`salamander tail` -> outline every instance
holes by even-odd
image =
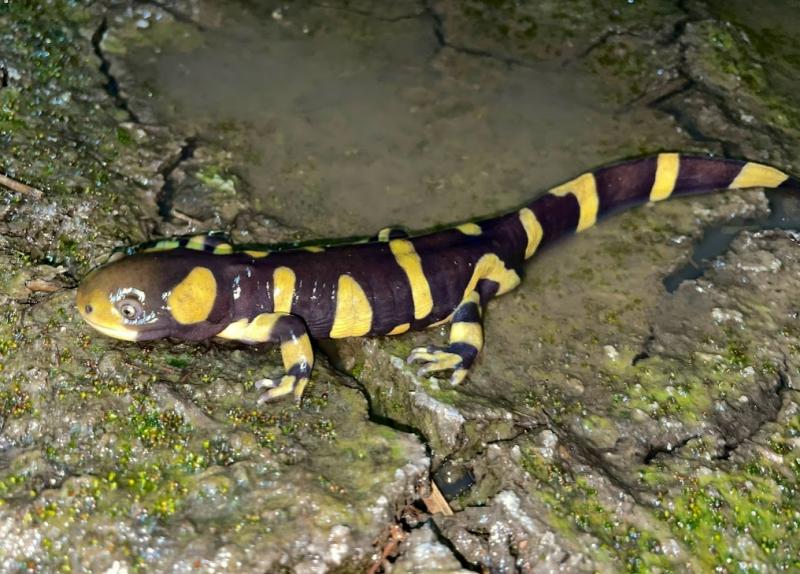
[[[721,189],[774,188],[800,190],[800,180],[774,167],[755,162],[707,157],[689,156],[676,153],[661,153],[654,156],[623,162],[583,174],[568,182],[553,188],[520,210],[519,216],[528,240],[525,257],[531,257],[538,247],[569,233],[582,231],[592,226],[600,218],[633,205],[662,201],[672,197],[707,193]]]

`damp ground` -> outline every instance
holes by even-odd
[[[776,572],[796,570],[800,521],[797,278],[800,274],[795,197],[754,191],[677,201],[631,210],[544,252],[527,265],[522,286],[488,306],[485,349],[469,381],[459,388],[418,376],[404,362],[411,347],[445,341],[444,330],[324,345],[304,405],[256,405],[253,381],[281,369],[275,350],[227,344],[125,343],[102,338],[81,323],[71,304],[77,281],[115,247],[166,235],[221,229],[243,242],[368,235],[391,223],[421,230],[505,210],[587,169],[631,156],[668,150],[746,157],[799,172],[796,26],[790,1],[751,15],[747,3],[612,3],[416,2],[176,2],[21,5],[0,7],[5,53],[0,54],[0,135],[4,173],[38,187],[42,195],[4,193],[0,234],[4,322],[0,338],[0,571],[59,571],[536,572]]]

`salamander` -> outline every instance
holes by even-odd
[[[462,383],[484,344],[482,318],[488,301],[517,287],[524,263],[543,247],[572,232],[584,232],[600,218],[628,206],[721,189],[780,188],[800,189],[800,181],[773,167],[753,162],[662,153],[603,167],[556,186],[525,205],[497,217],[475,220],[437,231],[415,235],[398,228],[386,228],[370,239],[328,246],[287,249],[234,247],[214,234],[154,241],[90,272],[77,291],[76,304],[83,319],[104,335],[131,341],[144,341],[168,337],[193,341],[217,337],[250,343],[279,343],[285,373],[277,378],[257,381],[261,402],[292,394],[299,400],[311,375],[314,362],[313,339],[396,335],[445,323],[450,325],[449,343],[442,347],[427,346],[413,349],[407,360],[421,364],[419,375],[450,373],[451,384]]]

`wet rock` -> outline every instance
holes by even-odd
[[[364,397],[343,385],[322,365],[302,407],[286,403],[256,410],[253,380],[281,367],[276,355],[255,350],[161,343],[134,345],[99,337],[80,321],[73,307],[73,289],[79,279],[116,246],[135,243],[171,227],[158,214],[167,180],[173,182],[174,205],[197,208],[204,225],[230,223],[243,208],[227,153],[210,145],[183,166],[177,165],[186,137],[158,124],[145,105],[123,87],[107,54],[110,22],[132,21],[136,29],[149,29],[163,11],[141,5],[128,12],[108,14],[55,2],[47,6],[17,6],[0,12],[10,86],[2,86],[4,172],[40,186],[45,194],[37,201],[4,191],[0,251],[4,315],[0,340],[0,571],[28,568],[126,572],[133,569],[229,569],[237,571],[363,569],[372,562],[374,533],[395,520],[403,507],[418,498],[417,488],[425,482],[429,460],[417,438],[370,422]],[[185,6],[174,4],[164,9],[173,21]]]
[[[409,549],[402,554],[392,567],[392,574],[418,574],[427,573],[462,574],[471,571],[463,569],[458,561],[447,547],[437,540],[436,535],[431,527],[427,524],[410,533],[402,544]]]
[[[303,405],[278,404],[256,409],[253,382],[282,368],[275,351],[231,345],[129,344],[101,338],[82,325],[72,308],[71,287],[114,247],[163,234],[228,227],[241,242],[310,239],[322,233],[372,233],[390,214],[417,228],[503,209],[591,165],[667,148],[741,155],[787,165],[796,160],[794,61],[780,23],[766,36],[755,14],[739,25],[735,8],[667,3],[573,6],[490,2],[362,3],[243,4],[258,27],[245,30],[276,53],[273,71],[307,62],[328,89],[257,84],[258,110],[243,105],[232,118],[198,118],[167,96],[161,104],[146,66],[165,61],[206,63],[191,50],[233,49],[225,30],[243,30],[224,6],[197,2],[77,5],[55,2],[40,8],[17,3],[0,14],[3,41],[0,134],[6,173],[43,189],[41,201],[6,193],[0,210],[0,300],[4,308],[0,334],[0,569],[93,570],[363,571],[381,559],[372,542],[401,516],[411,528],[429,520],[417,507],[432,467],[454,513],[407,533],[392,571],[704,571],[737,567],[764,571],[797,569],[798,310],[794,301],[800,269],[796,233],[746,230],[696,278],[667,294],[661,278],[685,261],[703,226],[763,215],[768,201],[759,191],[663,204],[628,213],[536,257],[520,290],[491,303],[486,315],[487,346],[469,381],[456,389],[435,378],[419,378],[404,360],[413,346],[446,342],[442,331],[340,345],[338,362],[359,384],[332,371],[321,358]],[[376,210],[377,188],[389,212]]]

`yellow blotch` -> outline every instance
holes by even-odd
[[[507,269],[503,261],[496,254],[486,254],[479,259],[474,268],[473,274],[467,287],[464,292],[464,298],[466,298],[474,291],[479,280],[486,279],[496,282],[499,286],[496,294],[501,295],[516,287],[520,282],[520,276],[513,270]]]
[[[229,244],[223,243],[218,245],[214,248],[213,253],[219,255],[225,255],[233,253],[233,247]]]
[[[451,328],[450,337],[450,343],[465,342],[480,350],[483,345],[483,334],[481,325],[476,322],[454,322]]]
[[[361,336],[369,332],[372,323],[373,311],[368,299],[362,287],[350,275],[341,275],[338,280],[336,296],[336,306],[333,324],[330,333],[330,338],[340,338],[354,336]]]
[[[586,173],[571,181],[551,189],[550,193],[557,196],[564,196],[571,193],[575,196],[579,204],[580,212],[579,221],[575,231],[580,232],[592,226],[596,221],[599,205],[599,201],[597,190],[595,176],[591,173]]]
[[[296,278],[295,274],[289,267],[277,267],[273,273],[273,290],[274,312],[279,313],[291,313],[292,302],[294,293]]]
[[[243,252],[255,258],[262,258],[268,256],[270,252],[269,251],[249,250],[244,250]]]
[[[753,187],[758,187],[773,188],[778,186],[788,179],[788,175],[775,168],[761,164],[750,162],[744,165],[739,173],[729,186],[732,189],[741,189]]]
[[[157,242],[154,246],[143,250],[144,253],[153,252],[165,251],[175,249],[179,247],[180,243],[176,240],[162,240]]]
[[[389,227],[381,229],[378,233],[378,240],[382,242],[388,242],[390,239],[390,235],[393,229],[393,228]]]
[[[202,235],[192,237],[187,243],[185,248],[190,249],[202,251],[205,249],[205,244],[206,236]]]
[[[421,319],[430,314],[433,307],[433,302],[429,284],[423,272],[420,256],[416,253],[412,241],[397,239],[389,242],[390,248],[398,264],[407,275],[411,288],[415,319]]]
[[[450,323],[453,317],[454,313],[451,313],[446,317],[427,326],[426,328],[428,329],[436,327]]]
[[[173,288],[167,300],[167,304],[173,317],[178,323],[186,325],[200,322],[206,320],[210,314],[216,298],[217,286],[213,273],[205,267],[195,267],[180,283]]]
[[[387,334],[388,336],[397,335],[407,332],[410,328],[410,323],[404,323],[399,325],[398,325],[391,330]]]
[[[286,340],[281,343],[280,350],[284,367],[287,371],[293,366],[302,364],[313,365],[313,350],[308,335],[304,333],[302,336]]]
[[[231,324],[217,336],[222,338],[241,341],[249,343],[266,342],[272,339],[272,331],[276,322],[277,322],[281,315],[277,313],[264,313],[257,316],[251,321],[245,319],[241,319]]]
[[[467,235],[476,236],[482,234],[482,229],[477,223],[469,223],[461,224],[456,227],[457,230]]]
[[[231,323],[221,332],[216,336],[226,339],[243,341],[246,340],[247,327],[250,322],[245,318]]]
[[[543,237],[543,229],[538,219],[532,210],[528,208],[522,208],[519,213],[519,217],[527,237],[527,244],[525,252],[525,258],[528,259],[534,254],[540,243]]]
[[[303,247],[304,250],[313,253],[317,253],[325,251],[324,247],[320,246],[310,245],[312,246],[307,246]]]
[[[657,156],[657,167],[654,182],[650,192],[649,199],[652,202],[662,201],[670,197],[674,190],[679,171],[680,163],[680,158],[678,153],[662,153]]]

